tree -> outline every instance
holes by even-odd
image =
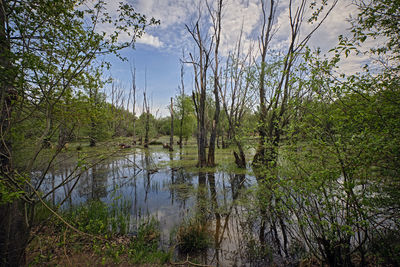
[[[120,16],[114,20],[106,11],[105,1],[99,1],[91,8],[85,7],[85,1],[50,1],[46,0],[22,1],[0,1],[0,20],[1,92],[0,124],[1,130],[0,155],[1,159],[0,182],[2,190],[0,208],[0,250],[1,266],[15,266],[23,264],[25,248],[28,240],[35,206],[40,200],[37,191],[45,176],[44,172],[34,185],[29,177],[33,164],[42,150],[43,142],[57,125],[54,125],[53,114],[58,105],[64,104],[62,100],[65,95],[78,90],[84,86],[83,75],[94,63],[94,59],[99,55],[118,52],[122,48],[130,46],[144,31],[146,25],[157,23],[153,18],[149,23],[145,17],[135,11],[130,5],[124,4],[120,5]],[[14,142],[11,133],[14,126],[30,117],[31,113],[38,111],[45,115],[45,126],[36,142],[32,155],[23,174],[13,168],[13,153],[12,146]],[[118,43],[118,34],[127,33],[133,38],[128,42]],[[100,24],[113,27],[115,32],[108,35],[100,30]],[[28,214],[25,221],[23,214]]]
[[[171,100],[170,111],[171,117],[170,122],[171,120],[170,129],[170,138],[169,151],[173,151],[173,144],[174,140],[173,142],[174,130],[174,114],[173,116],[174,112],[173,103],[173,99],[171,96]]]
[[[183,141],[187,142],[188,138],[192,136],[196,127],[196,117],[194,109],[194,105],[191,97],[183,94],[181,94],[175,97],[175,117],[177,121],[175,124],[180,137],[179,140],[180,143],[183,147]]]
[[[372,72],[368,66],[364,66],[364,72],[350,75],[346,74],[334,75],[343,53],[346,57],[354,51],[363,48],[359,46],[368,38],[378,38],[383,36],[373,34],[369,36],[370,26],[364,28],[363,23],[370,20],[379,19],[373,24],[380,25],[381,10],[375,10],[372,14],[364,11],[365,5],[360,5],[360,14],[357,18],[353,39],[347,40],[340,36],[338,45],[333,49],[336,53],[332,59],[322,59],[318,53],[314,54],[307,48],[303,54],[303,59],[307,66],[306,75],[300,85],[308,88],[306,97],[290,106],[288,111],[296,119],[289,120],[284,130],[287,138],[279,147],[280,157],[275,170],[277,176],[260,186],[260,205],[270,212],[269,216],[290,219],[291,225],[286,225],[286,231],[316,258],[330,266],[374,265],[378,261],[385,265],[398,265],[400,261],[397,251],[400,243],[399,222],[399,162],[400,108],[399,77],[396,70],[398,62],[393,56],[396,51],[371,49],[368,53],[372,58],[378,54],[389,58],[392,62],[391,66],[383,64]],[[380,6],[384,1],[376,1],[367,6]],[[388,31],[381,35],[388,36],[396,36]],[[272,191],[269,184],[273,183]]]
[[[260,138],[258,148],[253,160],[253,166],[257,169],[258,167],[275,168],[278,157],[278,149],[282,134],[282,130],[287,122],[287,114],[288,106],[293,96],[297,95],[291,83],[291,75],[294,69],[295,62],[314,32],[319,28],[335,6],[338,0],[334,0],[323,17],[310,32],[300,39],[300,32],[304,19],[307,8],[307,1],[301,0],[296,8],[290,0],[289,2],[289,9],[290,30],[289,45],[283,59],[277,84],[273,84],[269,89],[269,98],[267,99],[265,82],[266,76],[267,55],[270,43],[274,34],[273,24],[276,10],[275,1],[271,0],[269,6],[268,19],[265,2],[261,0],[262,6],[263,21],[260,42],[260,51],[261,57],[259,83],[259,99],[260,103],[259,114],[259,132]],[[317,21],[319,15],[328,2],[322,1],[322,7],[317,9],[313,14],[309,21]],[[294,7],[297,10],[293,12]]]
[[[321,6],[311,15],[310,22],[317,22],[313,28],[304,37],[300,36],[300,31],[304,22],[308,5],[307,0],[295,1],[290,0],[288,4],[288,12],[290,28],[289,43],[283,55],[282,60],[278,60],[277,64],[271,64],[270,60],[275,58],[270,54],[271,42],[276,30],[274,26],[277,7],[277,1],[269,0],[269,6],[266,5],[265,1],[261,0],[262,14],[261,32],[259,41],[260,55],[258,84],[259,110],[258,128],[259,136],[259,143],[252,164],[259,183],[267,185],[264,199],[269,205],[261,205],[262,220],[259,235],[261,244],[265,246],[265,229],[267,221],[271,221],[271,231],[277,233],[279,226],[283,239],[283,246],[275,233],[276,245],[279,253],[283,252],[288,256],[288,237],[287,226],[285,222],[285,213],[280,210],[281,204],[281,198],[279,194],[274,194],[273,182],[279,181],[278,168],[279,150],[284,134],[284,130],[290,120],[290,105],[295,102],[302,95],[298,92],[303,88],[294,86],[293,79],[297,60],[314,32],[320,27],[337,3],[337,0],[333,1],[322,18],[318,21],[318,17],[327,5],[327,1],[321,1]],[[268,83],[268,66],[278,66],[280,70],[273,83]],[[312,2],[309,7],[315,9],[316,2]]]
[[[181,150],[183,146],[183,125],[185,118],[186,114],[185,105],[182,103],[179,114],[180,119],[179,120],[180,129],[179,132],[179,146]],[[178,86],[180,93],[179,98],[180,98],[182,102],[185,96],[185,94],[184,79],[183,81],[184,75],[184,67],[182,61],[181,64],[180,77],[181,83],[180,87]]]
[[[133,123],[132,121],[133,127],[133,142],[136,143],[136,68],[133,68],[133,72],[131,67],[132,83],[132,89],[130,93],[133,97],[133,105],[132,109],[133,117]]]
[[[228,138],[233,140],[239,152],[234,151],[235,161],[236,165],[240,168],[246,168],[246,160],[242,141],[240,139],[239,134],[245,114],[248,110],[249,103],[252,98],[251,88],[250,88],[252,76],[252,67],[253,61],[251,54],[252,47],[243,59],[240,58],[241,52],[241,41],[242,35],[241,33],[236,48],[236,54],[230,54],[226,60],[225,72],[222,78],[223,87],[219,87],[223,108],[225,112],[228,123]]]
[[[353,38],[359,46],[368,39],[373,38],[373,39],[380,38],[387,38],[389,42],[385,42],[381,47],[374,47],[370,50],[373,54],[384,55],[394,61],[393,71],[399,70],[398,62],[400,58],[400,45],[398,41],[400,37],[400,31],[398,26],[398,22],[400,15],[400,4],[398,1],[382,0],[374,1],[358,0],[354,2],[360,12],[356,17],[352,19],[352,28]],[[386,67],[391,67],[382,61],[381,61]]]
[[[194,26],[190,28],[186,25],[187,30],[195,42],[198,55],[198,59],[194,58],[193,54],[189,53],[190,60],[188,63],[192,64],[194,72],[195,82],[195,91],[193,91],[192,96],[197,117],[197,123],[198,163],[198,167],[215,166],[215,148],[217,128],[219,119],[220,108],[219,89],[218,91],[219,83],[219,60],[218,56],[221,28],[222,0],[218,1],[216,10],[213,10],[210,5],[206,2],[207,8],[212,21],[213,36],[211,37],[201,28],[199,24],[202,18],[200,7],[199,6],[198,18]],[[213,74],[213,90],[215,105],[215,111],[211,126],[211,133],[208,155],[207,159],[206,149],[207,145],[206,116],[205,112],[206,108],[207,89],[208,75],[211,67]],[[212,56],[211,52],[214,47],[214,64],[212,64]]]
[[[148,148],[149,144],[149,140],[150,122],[150,108],[148,99],[146,96],[146,90],[143,94],[143,111],[142,116],[144,113],[145,118],[144,127],[144,147],[147,148]]]
[[[192,97],[195,108],[196,115],[197,119],[197,135],[198,157],[198,167],[202,167],[206,166],[206,141],[207,137],[206,133],[205,114],[207,79],[208,69],[210,66],[210,54],[211,46],[208,48],[206,43],[207,41],[202,35],[199,24],[201,17],[200,13],[198,19],[193,28],[191,29],[186,25],[187,30],[191,35],[197,46],[198,52],[198,60],[195,60],[194,56],[189,52],[190,62],[193,67],[195,82],[195,89],[192,93]]]
[[[211,130],[209,146],[207,164],[208,167],[215,167],[215,150],[217,130],[219,122],[220,108],[220,103],[219,90],[220,86],[219,81],[219,49],[221,34],[221,24],[223,1],[219,0],[217,4],[216,10],[212,10],[210,6],[206,0],[206,2],[209,13],[212,20],[213,35],[213,39],[215,39],[214,52],[214,63],[212,67],[213,69],[213,92],[214,96],[215,110],[211,126]]]

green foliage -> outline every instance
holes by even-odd
[[[354,41],[340,37],[340,43],[334,50],[337,52],[331,60],[322,60],[318,54],[306,49],[303,58],[305,62],[299,65],[297,71],[305,74],[292,81],[306,90],[306,98],[295,97],[289,101],[290,122],[283,129],[284,136],[279,149],[275,168],[265,165],[262,173],[263,180],[259,182],[256,198],[261,218],[273,228],[287,229],[288,233],[294,234],[301,250],[307,250],[315,256],[331,266],[356,264],[358,257],[360,266],[378,262],[385,264],[398,264],[398,259],[393,253],[398,249],[400,194],[400,164],[400,85],[398,73],[397,43],[398,27],[393,28],[391,20],[398,10],[398,3],[384,1],[358,2],[361,13],[353,23]],[[368,38],[377,38],[383,36],[390,39],[385,47],[371,50],[369,54],[385,56],[391,60],[391,65],[371,71],[367,65],[362,74],[340,75],[340,79],[334,76],[341,58],[340,52],[344,52],[346,57]],[[291,226],[284,228],[278,219],[283,219],[284,223]],[[389,10],[394,11],[386,14],[379,10]],[[393,237],[392,243],[387,236]]]
[[[5,182],[6,180],[1,177],[0,178],[0,205],[11,203],[16,199],[17,199],[21,198],[24,194],[25,193],[23,190],[15,188],[5,184]]]
[[[81,231],[93,234],[104,234],[110,231],[109,216],[108,208],[103,202],[97,201],[93,201],[81,206],[74,209],[68,217],[73,221],[75,221],[76,224]]]
[[[146,116],[147,116],[146,113],[142,113],[137,121],[136,127],[138,132],[138,135],[144,138],[145,134]],[[158,135],[157,128],[157,123],[158,123],[155,117],[151,114],[149,114],[149,137],[150,139],[155,137]]]
[[[138,229],[137,235],[129,247],[128,254],[132,263],[136,264],[145,263],[155,263],[164,264],[170,261],[171,255],[168,253],[159,250],[159,237],[160,239],[159,223],[154,219],[150,219],[149,221],[141,224]]]
[[[400,46],[398,41],[400,38],[400,31],[398,26],[398,22],[400,14],[400,5],[399,1],[385,0],[365,1],[367,0],[359,0],[355,2],[359,9],[359,13],[352,21],[352,30],[354,38],[360,44],[371,38],[380,38],[384,37],[388,39],[383,46],[377,47],[374,46],[370,51],[379,55],[386,54],[392,59],[398,61],[400,58]],[[394,67],[398,70],[398,66]]]
[[[193,101],[190,96],[183,96],[179,95],[175,97],[174,112],[174,132],[177,137],[182,133],[183,139],[187,141],[193,134],[196,128],[196,116],[194,112],[194,106]]]
[[[376,233],[373,238],[369,241],[368,246],[368,250],[371,251],[371,256],[375,258],[376,263],[378,263],[383,266],[396,266],[400,265],[400,256],[398,252],[400,251],[400,237],[398,231],[388,230],[381,233]]]
[[[12,157],[16,157],[22,151],[27,153],[24,169],[29,171],[37,157],[44,149],[55,143],[56,153],[68,142],[78,137],[88,135],[91,140],[97,141],[111,136],[112,132],[107,127],[106,121],[110,119],[105,102],[105,96],[99,92],[103,85],[101,76],[103,69],[109,65],[105,62],[99,64],[95,60],[99,55],[114,54],[120,57],[119,51],[133,44],[136,39],[142,36],[147,25],[157,24],[157,20],[149,19],[135,11],[131,5],[120,3],[118,16],[112,17],[107,10],[107,1],[100,0],[93,5],[86,5],[86,1],[76,1],[72,0],[60,1],[39,0],[29,1],[5,1],[1,6],[5,13],[6,24],[4,45],[10,48],[4,59],[11,65],[2,75],[13,90],[13,106],[10,123],[11,127],[10,136],[1,137],[12,144]],[[118,37],[125,32],[132,39],[121,43]],[[100,27],[111,29],[107,33],[102,31]],[[30,150],[24,149],[28,143]]]
[[[114,190],[112,202],[108,205],[100,201],[91,201],[80,206],[74,208],[66,214],[70,220],[75,222],[79,230],[93,234],[117,234],[115,233],[125,234],[129,231],[130,219],[129,213],[130,207],[127,201],[125,201],[120,196],[116,196]]]

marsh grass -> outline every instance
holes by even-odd
[[[183,221],[176,230],[175,237],[178,250],[182,253],[195,253],[204,251],[208,249],[212,244],[212,234],[210,230],[208,223],[201,219],[196,216]]]
[[[85,204],[60,212],[61,216],[80,231],[89,234],[84,235],[71,229],[54,217],[46,221],[46,227],[40,230],[31,243],[28,249],[28,261],[30,266],[56,265],[71,266],[80,265],[85,262],[91,265],[126,265],[147,263],[164,264],[170,260],[171,254],[160,249],[160,230],[158,221],[153,218],[148,218],[135,223],[135,230],[129,232],[131,223],[129,211],[131,207],[122,198],[114,196],[112,204],[108,205],[100,201],[91,201]],[[48,217],[48,211],[43,207],[38,206],[35,219],[38,223]]]

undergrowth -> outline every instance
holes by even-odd
[[[91,201],[84,205],[79,206],[67,211],[59,212],[62,217],[73,225],[73,229],[62,222],[57,218],[53,217],[45,222],[45,227],[37,226],[37,232],[27,251],[27,261],[30,266],[54,265],[69,266],[83,265],[125,265],[149,263],[162,264],[169,262],[171,258],[171,254],[160,249],[160,234],[159,223],[153,217],[133,224],[125,210],[118,205],[108,205],[100,201]],[[43,207],[38,207],[37,221],[42,220],[46,212]]]

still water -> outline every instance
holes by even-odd
[[[254,177],[242,174],[240,175],[223,171],[208,173],[194,171],[190,172],[180,167],[171,167],[169,163],[193,157],[178,151],[170,152],[156,148],[144,149],[136,148],[116,157],[110,158],[85,170],[76,169],[76,164],[60,161],[47,175],[40,187],[43,192],[48,192],[57,187],[57,189],[46,198],[54,204],[62,203],[62,207],[66,208],[84,203],[91,200],[100,200],[111,205],[117,201],[122,201],[129,209],[132,223],[130,231],[134,231],[135,222],[152,217],[159,221],[162,234],[162,245],[168,247],[174,232],[182,221],[195,213],[202,214],[210,226],[213,238],[213,247],[200,255],[191,255],[205,264],[225,266],[241,265],[246,263],[249,259],[246,255],[247,251],[242,242],[245,222],[245,208],[237,203],[240,197],[255,181]],[[177,260],[188,256],[176,254]]]

